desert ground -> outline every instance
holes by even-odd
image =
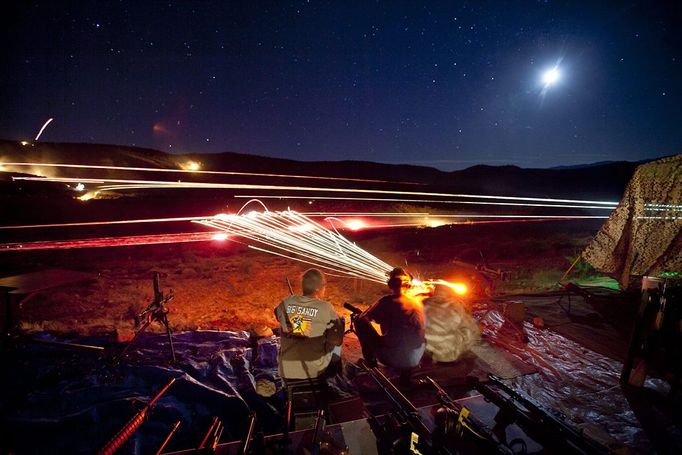
[[[160,273],[162,288],[173,288],[174,298],[169,304],[172,330],[214,329],[243,330],[276,325],[272,310],[289,292],[285,279],[289,279],[295,292],[299,292],[299,278],[306,264],[251,250],[240,243],[212,241],[185,244],[138,246],[113,248],[4,253],[1,270],[4,276],[33,270],[60,268],[88,272],[93,276],[91,280],[54,289],[36,296],[21,311],[20,318],[23,330],[85,335],[125,332],[133,327],[133,317],[152,300],[152,276],[155,271]],[[557,289],[556,283],[575,256],[598,229],[599,223],[580,221],[551,221],[546,222],[440,226],[436,228],[403,229],[350,233],[345,236],[391,265],[405,267],[418,277],[458,280],[470,283],[471,300],[493,294],[509,294]],[[329,276],[326,296],[342,315],[343,303],[348,302],[365,308],[385,292],[385,287],[367,280]],[[509,279],[495,281],[491,286],[474,268],[481,260],[481,253],[491,268],[507,271]],[[589,274],[590,270],[578,269],[577,274]]]

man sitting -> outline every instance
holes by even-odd
[[[411,370],[419,364],[425,349],[425,334],[424,311],[422,303],[406,294],[411,286],[411,276],[402,269],[396,268],[390,274],[387,284],[392,293],[382,298],[355,319],[355,331],[360,342],[365,360],[370,366],[375,366],[378,360],[383,364],[401,371],[401,383],[408,384]],[[380,336],[371,324],[371,320],[378,323],[381,329]]]
[[[326,371],[332,359],[333,353],[342,344],[344,331],[344,321],[337,314],[331,304],[321,299],[324,297],[326,281],[323,273],[316,269],[309,269],[302,275],[302,296],[292,295],[283,300],[275,309],[275,314],[280,324],[282,332],[279,355],[279,369],[282,379],[313,379],[322,376]]]

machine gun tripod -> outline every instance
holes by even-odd
[[[173,343],[172,334],[169,326],[168,317],[169,310],[166,305],[174,296],[172,288],[165,295],[161,289],[159,281],[159,273],[154,271],[153,280],[154,299],[147,307],[147,308],[136,316],[136,326],[139,327],[131,341],[113,359],[113,363],[117,364],[122,360],[129,350],[136,342],[142,333],[154,322],[158,322],[164,326],[168,340],[172,363],[176,362],[176,356]]]

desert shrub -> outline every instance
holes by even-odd
[[[242,274],[246,275],[250,275],[252,271],[253,267],[253,265],[252,261],[246,260],[242,261],[240,261],[237,265],[237,271]]]
[[[185,249],[180,254],[180,258],[182,263],[187,264],[193,263],[198,261],[197,255],[194,251]]]
[[[479,248],[473,247],[464,247],[457,252],[456,256],[461,260],[467,262],[476,263],[480,261],[480,253]]]
[[[214,277],[215,273],[215,269],[207,267],[195,267],[194,269],[197,275],[198,276],[203,279],[210,279]]]
[[[556,269],[541,269],[533,272],[531,276],[531,282],[535,287],[544,288],[551,288],[556,286],[556,284],[561,277],[563,273],[563,271]]]
[[[489,248],[488,254],[486,256],[489,260],[502,259],[514,259],[525,254],[528,246],[519,242],[499,242],[493,248]]]
[[[180,269],[179,270],[179,274],[180,274],[185,278],[194,278],[198,276],[199,272],[196,267],[190,267],[184,267]]]
[[[203,260],[203,268],[206,270],[212,271],[219,270],[223,262],[225,262],[220,259],[215,257],[209,257]]]

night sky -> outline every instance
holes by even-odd
[[[133,2],[43,1],[3,7],[0,88],[0,138],[32,139],[46,119],[55,117],[40,139],[46,141],[127,144],[155,148],[174,153],[231,151],[308,160],[358,159],[394,163],[408,163],[455,169],[481,163],[544,167],[613,160],[636,160],[680,153],[682,134],[682,13],[681,2],[476,1],[468,2],[227,2],[153,2],[140,0]],[[543,84],[543,72],[556,67],[560,78],[552,85]]]

